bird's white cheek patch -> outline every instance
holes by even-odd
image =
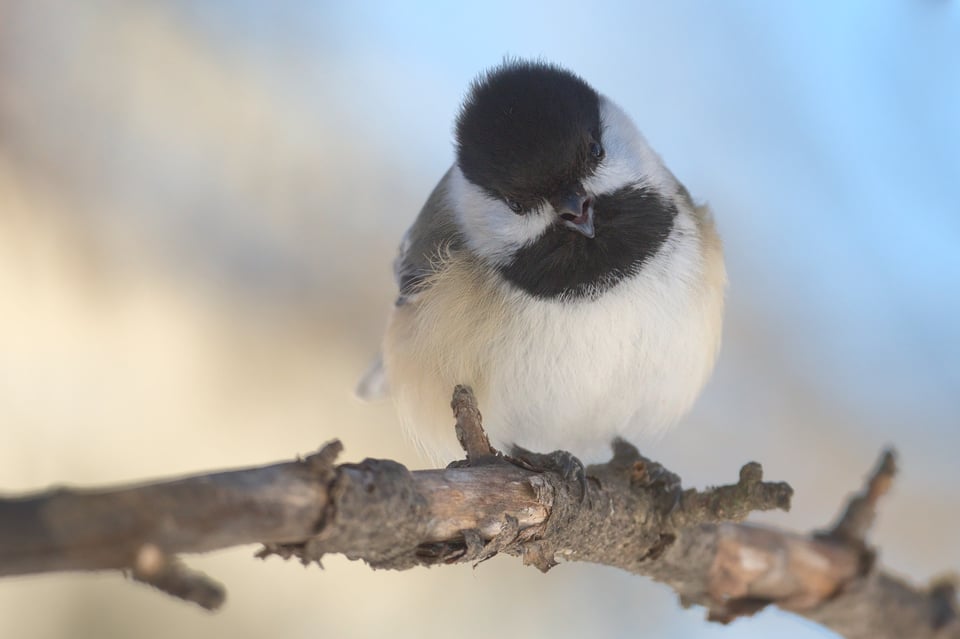
[[[457,166],[451,173],[448,203],[454,211],[465,240],[471,250],[492,264],[499,265],[506,263],[518,249],[534,241],[542,235],[552,222],[550,213],[540,210],[531,211],[521,216],[510,210],[505,203],[494,199],[466,179]]]

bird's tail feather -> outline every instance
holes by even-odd
[[[358,383],[355,389],[355,395],[359,398],[368,401],[373,401],[385,399],[389,394],[389,389],[383,363],[382,354],[378,353]]]

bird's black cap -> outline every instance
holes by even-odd
[[[494,197],[509,197],[528,208],[577,184],[593,172],[596,165],[589,152],[591,142],[600,142],[599,95],[585,81],[569,71],[544,62],[508,60],[475,80],[459,114],[456,125],[456,137],[459,165],[465,177]]]

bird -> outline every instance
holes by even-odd
[[[714,368],[721,342],[726,275],[722,246],[710,208],[694,201],[622,108],[570,70],[543,60],[507,59],[480,74],[470,85],[455,121],[455,161],[442,177],[401,242],[393,267],[398,291],[380,351],[358,385],[357,394],[365,399],[392,396],[404,431],[433,462],[448,462],[462,456],[453,426],[450,399],[456,384],[473,388],[491,444],[505,450],[567,451],[586,464],[603,461],[615,439],[634,441],[664,433],[690,409]]]

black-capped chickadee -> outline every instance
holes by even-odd
[[[370,398],[390,392],[407,432],[437,462],[462,457],[452,426],[450,397],[457,383],[473,387],[493,445],[508,449],[515,444],[539,452],[565,449],[589,463],[608,457],[613,437],[632,439],[666,429],[690,408],[713,368],[720,342],[726,276],[721,245],[708,209],[696,205],[622,109],[571,72],[543,62],[508,61],[475,80],[456,121],[457,157],[404,237],[394,267],[399,290],[380,356],[360,383],[357,394]]]

